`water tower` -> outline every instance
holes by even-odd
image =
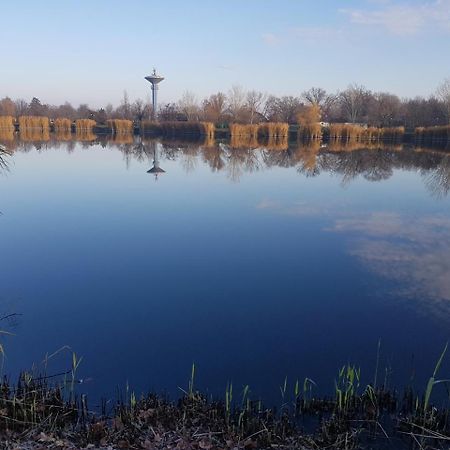
[[[153,105],[152,118],[154,120],[156,120],[157,104],[157,98],[158,84],[165,79],[165,78],[158,75],[157,76],[156,69],[153,69],[153,73],[145,78],[148,81],[152,84],[152,107]]]

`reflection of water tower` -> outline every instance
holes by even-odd
[[[156,69],[153,69],[153,73],[145,78],[148,81],[152,84],[152,107],[153,105],[152,118],[154,120],[156,120],[157,104],[157,98],[158,84],[165,79],[165,78],[158,75],[157,76]]]
[[[152,174],[155,176],[155,181],[157,181],[160,174],[165,173],[165,169],[164,171],[159,165],[158,151],[158,147],[159,143],[155,141],[152,142],[153,150],[153,167],[149,170],[146,172]]]

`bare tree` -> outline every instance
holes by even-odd
[[[297,119],[297,115],[302,109],[303,105],[300,99],[296,97],[290,96],[286,96],[280,97],[270,96],[267,100],[265,104],[265,115],[267,119],[271,121],[275,121],[291,123],[296,123]]]
[[[147,120],[150,119],[151,115],[151,106],[146,102],[145,102],[141,99],[136,99],[134,103],[131,106],[131,111],[133,119],[137,121]]]
[[[16,106],[14,102],[8,97],[6,97],[1,100],[0,101],[0,115],[13,116],[17,115],[16,114]]]
[[[228,94],[228,109],[234,121],[239,121],[243,109],[245,104],[245,93],[242,87],[238,85],[233,85]]]
[[[210,121],[216,123],[222,120],[224,116],[226,107],[227,98],[221,91],[216,94],[212,94],[209,98],[204,100],[202,105],[203,107],[203,112],[205,120]]]
[[[312,106],[316,105],[320,107],[323,117],[328,120],[330,111],[336,101],[336,96],[332,94],[328,94],[326,90],[318,87],[313,87],[308,90],[302,93],[301,98],[308,104]]]
[[[366,113],[369,100],[370,100],[371,94],[363,85],[352,84],[344,91],[339,96],[339,100],[344,113],[348,121],[354,123],[361,121]]]
[[[194,121],[199,119],[199,108],[196,96],[190,91],[185,91],[181,99],[179,100],[178,105],[180,110],[186,117],[187,121]]]
[[[444,80],[438,87],[436,91],[437,96],[443,103],[447,121],[450,125],[450,77]]]
[[[258,91],[252,90],[247,93],[246,100],[246,106],[248,110],[249,114],[249,121],[252,125],[258,115],[262,115],[264,109],[264,105],[267,97],[267,95],[263,93]]]

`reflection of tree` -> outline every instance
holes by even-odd
[[[7,171],[8,169],[8,163],[7,161],[10,154],[6,149],[7,148],[0,145],[0,172],[3,171]]]
[[[161,160],[179,160],[186,171],[193,172],[201,161],[206,164],[215,172],[226,171],[230,180],[239,181],[243,174],[274,167],[294,168],[304,176],[315,176],[323,172],[340,176],[343,186],[360,176],[369,181],[376,182],[388,179],[392,176],[395,170],[415,171],[421,174],[430,193],[436,197],[446,197],[450,191],[450,157],[447,153],[429,149],[387,145],[382,143],[370,144],[368,148],[364,144],[346,145],[331,143],[325,146],[320,141],[314,140],[292,144],[286,149],[270,149],[261,145],[257,149],[247,148],[235,148],[223,143],[215,144],[211,141],[186,141],[168,140],[161,143],[159,154]],[[139,138],[122,142],[104,137],[97,137],[95,141],[86,141],[81,143],[75,140],[60,141],[52,134],[49,141],[40,142],[13,140],[7,148],[11,154],[14,150],[25,152],[35,149],[42,151],[51,148],[61,148],[71,152],[77,144],[86,147],[95,145],[119,150],[124,156],[127,166],[134,160],[141,162],[147,161],[153,154],[153,147],[158,140]]]
[[[203,161],[210,166],[210,167],[214,172],[218,172],[224,169],[226,165],[226,158],[225,154],[220,145],[212,147],[208,147],[202,148]]]
[[[439,165],[434,169],[428,172],[428,173],[425,177],[425,184],[433,196],[437,198],[443,198],[447,196],[450,190],[450,157],[446,155],[441,161]]]

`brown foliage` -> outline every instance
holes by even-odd
[[[186,121],[184,122],[180,121],[178,122],[163,122],[159,123],[159,127],[161,132],[164,136],[174,137],[186,135],[188,136],[197,137],[208,135],[214,127],[214,125],[207,122],[190,122]]]

